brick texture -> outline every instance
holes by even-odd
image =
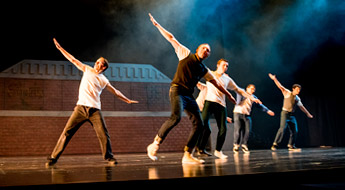
[[[80,81],[72,80],[17,79],[11,78],[0,78],[0,110],[53,111],[72,111],[77,101],[78,91]],[[53,149],[69,117],[15,116],[0,116],[0,156],[16,156],[49,155]],[[167,117],[104,117],[110,134],[113,151],[115,153],[132,153],[145,152],[147,144],[151,143],[158,130]],[[139,101],[139,104],[129,105],[123,102],[106,90],[103,91],[101,98],[103,111],[170,111],[170,106],[168,94],[169,90],[169,84],[165,83],[114,82],[111,84],[128,97]],[[78,131],[70,142],[64,153],[65,154],[97,154],[101,153],[99,142],[94,131],[89,123],[85,123]],[[181,121],[179,125],[172,130],[162,145],[160,151],[182,151],[188,137],[191,128],[188,119],[184,117]]]

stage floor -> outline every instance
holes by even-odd
[[[153,162],[144,154],[123,154],[115,155],[119,163],[115,166],[111,166],[106,162],[102,160],[101,155],[62,155],[59,161],[54,167],[48,168],[45,167],[46,157],[4,157],[0,158],[0,189],[26,189],[30,188],[35,189],[60,189],[66,186],[81,186],[92,187],[93,185],[100,186],[104,186],[131,185],[144,185],[165,184],[171,187],[178,184],[200,185],[202,187],[219,183],[230,185],[238,183],[243,183],[243,185],[267,185],[271,184],[272,189],[277,183],[285,181],[286,185],[280,185],[277,187],[285,187],[290,186],[299,187],[326,187],[345,188],[345,148],[305,148],[298,152],[290,152],[286,149],[280,149],[274,152],[270,150],[252,150],[249,155],[241,152],[237,154],[229,151],[224,152],[230,157],[226,160],[222,160],[211,157],[204,158],[207,162],[202,165],[181,165],[182,153],[158,153],[159,161]]]

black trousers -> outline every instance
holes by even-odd
[[[163,141],[171,130],[180,122],[183,109],[192,123],[192,129],[190,133],[184,151],[192,152],[203,129],[203,123],[200,111],[196,102],[192,95],[185,95],[178,92],[178,87],[172,86],[170,89],[169,93],[171,108],[171,115],[169,119],[164,122],[157,134],[161,139]]]

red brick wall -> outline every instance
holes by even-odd
[[[49,155],[53,149],[61,133],[68,118],[50,117],[0,117],[1,129],[0,152],[0,156],[18,156],[41,155]],[[106,117],[105,119],[111,139],[112,148],[114,153],[130,153],[145,152],[147,145],[151,143],[159,128],[166,118],[162,117]],[[99,142],[91,125],[86,123],[77,132],[70,142],[64,153],[65,154],[88,154],[101,153]],[[188,136],[190,128],[188,119],[184,118],[178,126],[172,130],[167,138],[162,145],[160,151],[182,151]]]
[[[63,111],[72,111],[78,99],[78,90],[80,81],[70,80],[58,80],[22,79],[0,78],[0,110],[40,110]],[[139,104],[131,105],[123,102],[106,90],[104,90],[101,96],[102,106],[102,111],[169,111],[170,107],[168,96],[169,84],[165,83],[146,83],[124,82],[111,82],[113,86],[119,90],[128,97],[139,101]]]
[[[24,79],[0,78],[0,111],[11,110],[23,110],[72,111],[77,101],[79,81],[60,80]],[[49,155],[53,149],[69,117],[0,116],[0,156],[17,156],[40,155]],[[151,143],[158,130],[167,117],[105,117],[112,143],[113,153],[120,153],[145,152],[147,144]],[[121,101],[106,90],[103,91],[101,98],[103,111],[170,111],[170,106],[168,98],[169,84],[165,83],[146,83],[112,82],[113,85],[128,97],[139,101],[139,104],[129,105]],[[65,151],[64,154],[92,154],[101,152],[99,142],[91,125],[87,123],[82,126],[72,139]],[[161,147],[160,151],[182,151],[190,131],[190,123],[187,118],[183,118],[179,125],[172,130],[166,140]]]

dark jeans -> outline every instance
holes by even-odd
[[[249,134],[250,136],[251,125],[252,121],[250,116],[248,115],[238,113],[234,113],[234,144],[238,145],[243,144],[241,145],[246,145],[248,144]]]
[[[217,151],[221,151],[225,141],[227,129],[226,120],[227,116],[227,112],[226,107],[223,106],[218,103],[209,101],[205,101],[204,107],[202,113],[202,115],[204,123],[204,130],[198,141],[198,147],[200,150],[204,150],[205,148],[211,133],[211,129],[209,123],[209,119],[212,113],[214,116],[216,120],[218,128],[218,133],[217,138],[216,149]]]
[[[192,129],[189,136],[185,150],[186,151],[192,152],[203,129],[203,123],[201,117],[200,111],[196,102],[192,95],[186,95],[180,92],[179,91],[177,86],[171,86],[169,93],[171,108],[171,115],[169,119],[165,121],[159,130],[157,135],[161,138],[161,143],[165,139],[168,134],[181,120],[182,110],[184,110],[192,124]]]
[[[96,133],[100,143],[102,151],[103,159],[113,158],[111,146],[110,137],[107,130],[105,122],[100,110],[98,109],[85,106],[77,105],[74,109],[74,111],[70,117],[57,143],[51,155],[52,158],[58,159],[63,152],[69,142],[73,136],[82,125],[84,123],[87,121],[91,123]]]
[[[281,116],[280,127],[276,135],[274,142],[275,143],[279,144],[282,140],[284,135],[285,128],[288,126],[290,133],[289,142],[288,144],[292,146],[295,144],[296,139],[298,130],[297,126],[297,122],[295,116],[291,113],[283,110],[281,113]]]

